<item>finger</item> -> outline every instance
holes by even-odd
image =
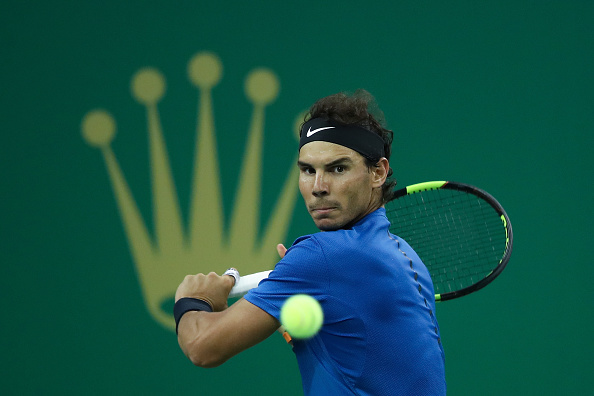
[[[278,253],[281,258],[284,258],[285,254],[286,254],[287,248],[282,244],[278,244],[276,247]]]

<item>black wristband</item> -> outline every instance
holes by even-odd
[[[189,311],[200,311],[213,312],[211,305],[207,302],[203,300],[192,298],[184,297],[186,298],[181,298],[175,303],[173,311],[174,316],[176,324],[176,335],[178,331],[178,326],[181,319],[184,314]]]

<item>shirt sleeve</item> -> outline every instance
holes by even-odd
[[[245,296],[246,300],[262,309],[280,321],[280,310],[286,299],[295,294],[307,294],[320,301],[324,299],[324,294],[329,285],[328,267],[323,250],[315,237],[311,235],[297,239],[291,248],[287,250],[285,257],[278,262],[275,268],[270,274],[268,278],[261,281],[258,287],[249,291]]]

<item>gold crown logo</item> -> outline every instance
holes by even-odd
[[[84,116],[81,127],[83,137],[88,144],[100,150],[105,162],[146,305],[153,318],[172,331],[175,327],[170,311],[173,296],[178,285],[186,274],[214,271],[220,273],[230,266],[239,267],[244,274],[271,268],[276,261],[275,244],[284,240],[296,201],[298,172],[296,166],[290,169],[266,227],[259,239],[262,154],[264,130],[265,108],[278,97],[279,85],[277,77],[271,70],[262,68],[253,70],[245,78],[245,92],[248,99],[254,106],[233,209],[228,229],[224,225],[224,214],[218,167],[215,127],[211,92],[221,79],[222,65],[218,57],[210,52],[201,52],[192,57],[188,65],[188,77],[199,90],[199,101],[195,153],[189,215],[187,227],[183,224],[178,198],[165,144],[157,105],[164,95],[166,88],[165,78],[154,68],[143,68],[133,75],[131,86],[133,97],[146,108],[152,181],[154,233],[151,237],[117,160],[110,146],[116,131],[115,119],[105,110],[95,108]],[[293,131],[297,130],[302,114],[293,122]]]

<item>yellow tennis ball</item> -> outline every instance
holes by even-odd
[[[291,337],[299,339],[305,339],[313,337],[321,328],[323,321],[323,312],[321,307],[317,300],[310,296],[305,294],[296,294],[287,299],[281,309],[280,317],[281,323],[285,328]]]

